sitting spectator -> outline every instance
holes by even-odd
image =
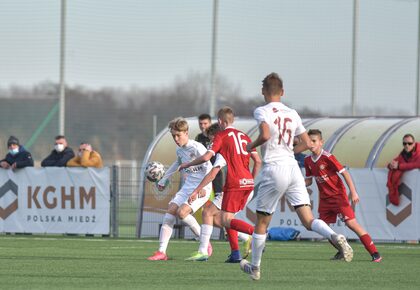
[[[402,175],[405,171],[420,168],[420,143],[416,143],[413,134],[406,134],[403,138],[403,149],[400,154],[391,161],[388,165],[389,170],[388,175],[387,186],[389,190],[389,199],[391,203],[395,205],[399,205],[399,193],[398,189]]]
[[[55,141],[54,150],[52,150],[50,154],[42,161],[41,166],[44,167],[64,167],[70,159],[74,157],[75,155],[72,149],[69,147],[66,139],[65,136],[59,135],[55,137]]]
[[[68,161],[67,164],[68,167],[94,167],[99,168],[103,167],[103,164],[102,159],[99,153],[93,150],[91,145],[87,143],[80,143],[82,144],[79,146],[78,155]]]
[[[34,167],[34,162],[32,158],[31,153],[27,151],[24,147],[19,144],[19,140],[14,136],[10,136],[7,143],[8,148],[9,152],[4,159],[0,161],[0,167],[6,169],[13,169],[28,167]]]

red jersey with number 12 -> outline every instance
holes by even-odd
[[[251,142],[250,138],[244,133],[232,127],[227,127],[226,129],[217,133],[209,150],[213,152],[213,154],[220,153],[226,161],[227,165],[227,175],[224,190],[230,189],[231,190],[252,189],[254,186],[254,182],[253,177],[249,169],[249,161],[251,153],[246,151],[246,145]]]

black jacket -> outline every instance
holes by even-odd
[[[55,150],[52,151],[49,156],[48,156],[42,161],[41,166],[44,167],[65,167],[67,162],[68,161],[75,156],[74,152],[73,151],[70,147],[66,147],[62,152],[58,152]]]
[[[32,167],[34,166],[34,162],[32,158],[31,153],[26,150],[23,146],[19,146],[19,151],[17,154],[13,155],[9,153],[6,155],[5,159],[1,160],[0,162],[5,161],[10,165],[16,163],[16,168]]]
[[[212,183],[213,185],[213,189],[215,193],[219,193],[223,192],[223,175],[222,171],[219,171]],[[195,141],[196,141],[202,144],[207,148],[208,150],[211,144],[210,139],[202,133],[201,133],[196,136]],[[215,162],[216,158],[214,155],[210,160],[212,164]]]

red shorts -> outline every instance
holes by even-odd
[[[245,206],[247,202],[247,199],[250,193],[252,192],[253,188],[249,189],[243,190],[228,190],[224,192],[223,197],[221,209],[227,212],[236,213],[242,210]]]
[[[319,218],[328,224],[335,223],[336,223],[337,219],[337,215],[343,223],[347,221],[355,218],[355,215],[353,210],[351,206],[347,205],[348,206],[342,206],[331,208],[325,208],[319,209]]]

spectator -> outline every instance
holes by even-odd
[[[211,116],[208,114],[201,114],[198,118],[199,123],[199,127],[201,131],[196,137],[195,140],[196,141],[202,144],[207,148],[205,149],[209,149],[211,142],[209,137],[207,133],[208,128],[212,125],[211,120]],[[223,175],[222,171],[219,171],[216,177],[212,182],[213,190],[215,197],[223,192]],[[216,159],[214,155],[210,160],[213,165]]]
[[[420,143],[418,142],[416,143],[413,134],[406,134],[403,138],[403,149],[400,154],[391,161],[388,165],[389,170],[388,175],[387,186],[389,190],[389,199],[391,203],[398,206],[400,201],[399,200],[399,193],[398,189],[402,175],[405,171],[420,168]]]
[[[199,127],[201,131],[196,137],[195,140],[196,141],[202,144],[207,148],[208,148],[210,144],[210,140],[206,132],[207,130],[211,125],[211,116],[207,114],[200,114],[198,118],[199,123]]]
[[[301,152],[299,153],[294,154],[296,161],[297,161],[300,168],[304,168],[304,160],[306,156],[307,155]],[[293,147],[295,147],[300,142],[300,138],[297,136],[295,136],[293,140]]]
[[[65,167],[68,161],[74,157],[75,155],[73,149],[69,147],[66,139],[64,135],[59,135],[55,137],[55,141],[54,150],[52,150],[50,154],[42,161],[41,166],[44,167]]]
[[[68,161],[67,164],[68,167],[94,167],[99,168],[103,167],[103,164],[102,159],[99,153],[98,152],[93,150],[91,145],[87,143],[83,142],[79,145],[78,155]]]
[[[8,145],[9,152],[4,159],[0,161],[0,167],[6,169],[10,168],[14,170],[14,169],[28,167],[33,167],[34,163],[30,152],[27,151],[24,147],[19,144],[19,140],[14,136],[10,136],[7,142],[7,147]]]

